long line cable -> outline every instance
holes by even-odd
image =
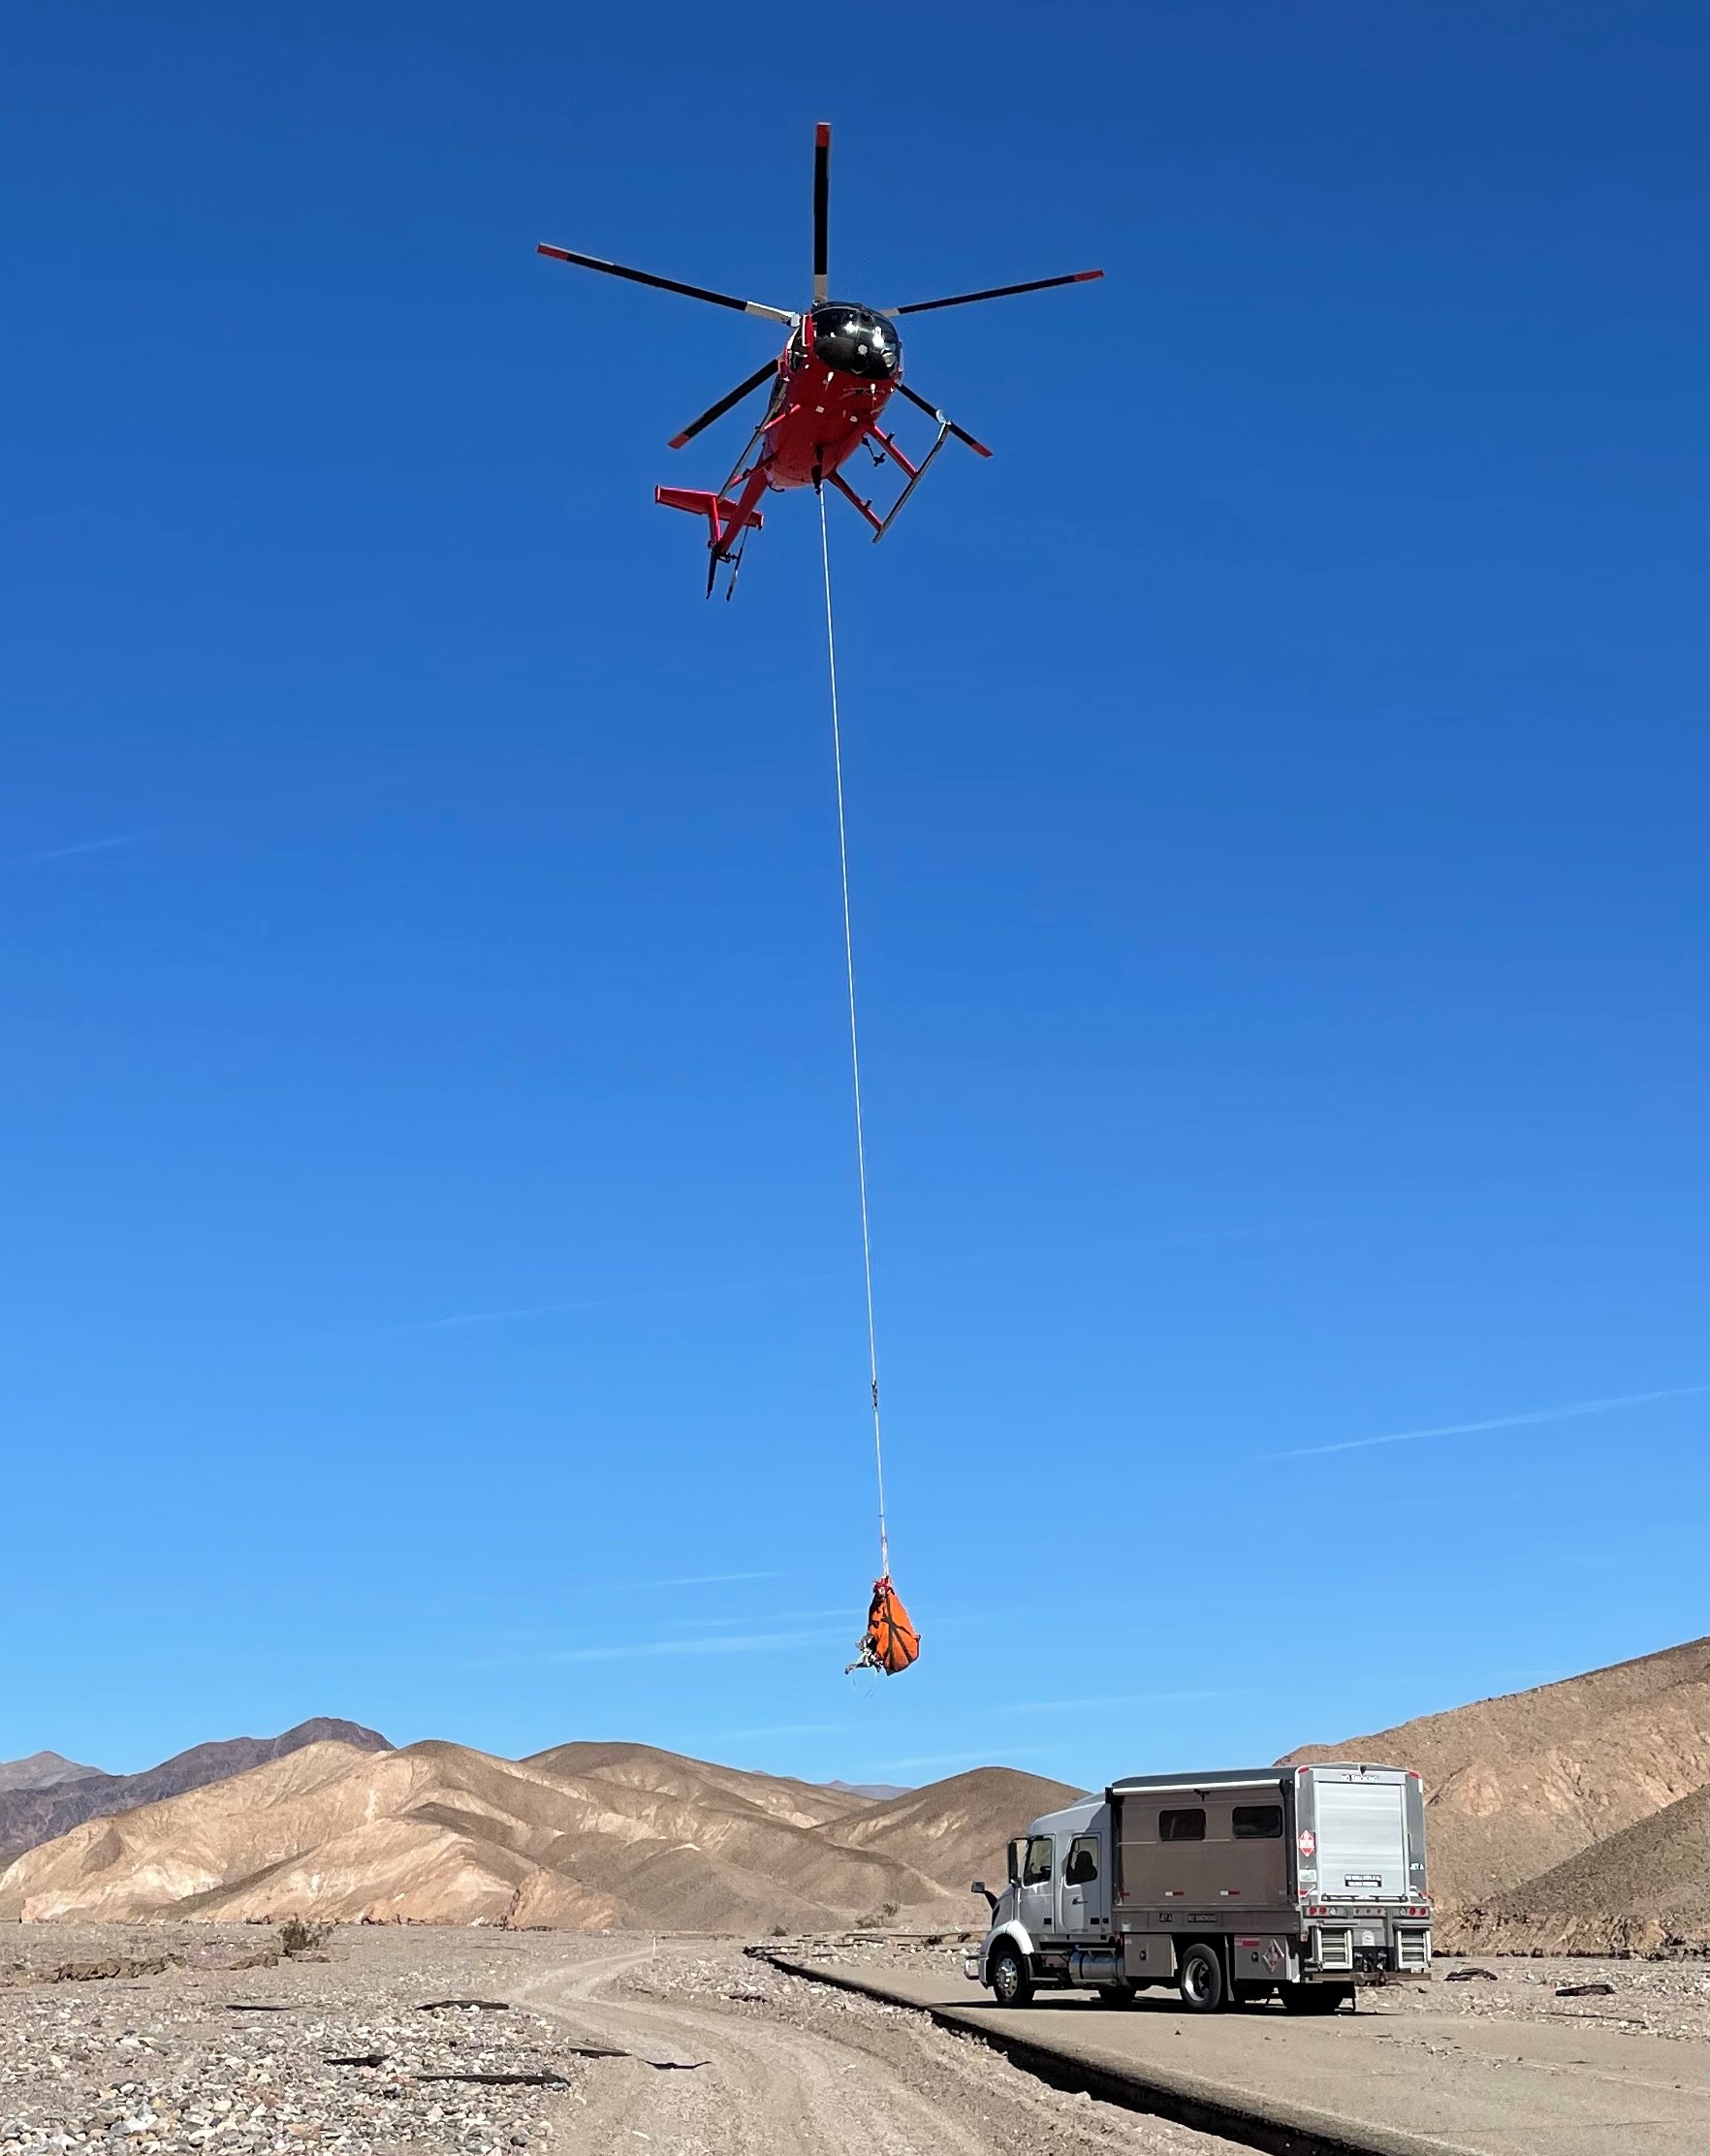
[[[822,486],[816,489],[821,527],[827,644],[844,935],[855,1131],[864,1268],[875,1468],[877,1487],[881,1577],[888,1578],[890,1570],[884,1489],[880,1406],[867,1170],[865,1151],[847,848],[831,576],[825,496]]]

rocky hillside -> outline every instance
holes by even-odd
[[[1710,1638],[1532,1690],[1478,1702],[1340,1744],[1301,1747],[1287,1761],[1365,1758],[1416,1768],[1425,1783],[1432,1883],[1445,1943],[1486,1939],[1493,1923],[1554,1951],[1585,1926],[1606,1938],[1631,1918],[1663,1923],[1668,1911],[1701,1907],[1704,1897],[1690,1876],[1655,1868],[1685,1861],[1691,1840],[1640,1833],[1675,1813],[1688,1821],[1692,1800],[1710,1784]],[[1651,1869],[1641,1895],[1639,1872],[1619,1852],[1644,1850]]]
[[[112,1776],[43,1753],[0,1770],[0,1865],[89,1821],[205,1787],[315,1743],[336,1741],[368,1751],[390,1751],[389,1740],[358,1724],[318,1717],[269,1739],[244,1737],[199,1745],[136,1775]],[[54,1764],[68,1772],[55,1774]],[[7,1772],[18,1777],[7,1783]]]
[[[1701,1953],[1710,1943],[1710,1787],[1697,1791],[1530,1881],[1464,1913],[1456,1930],[1467,1951],[1502,1952],[1646,1953],[1677,1948]]]
[[[169,1914],[236,1920],[300,1914],[331,1918],[589,1928],[626,1926],[743,1932],[839,1924],[892,1907],[947,1921],[970,1920],[969,1879],[984,1871],[1001,1875],[1003,1841],[1032,1815],[1068,1794],[1060,1785],[993,1768],[883,1803],[815,1786],[718,1767],[635,1745],[568,1745],[519,1762],[434,1741],[376,1755],[339,1742],[312,1744],[240,1776],[83,1825],[19,1857],[0,1877],[0,1919],[132,1918]]]

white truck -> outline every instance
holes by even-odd
[[[1025,2005],[1037,1987],[1092,1988],[1109,2004],[1126,2000],[1148,1986],[1173,1985],[1188,2010],[1204,2013],[1279,1996],[1290,2012],[1332,2013],[1360,1986],[1430,1977],[1430,1903],[1426,1886],[1423,1792],[1417,1774],[1391,1766],[1338,1763],[1135,1777],[1033,1822],[1009,1847],[1009,1881],[1000,1896],[976,1881],[992,1909],[991,1927],[965,1971],[1005,2005]]]

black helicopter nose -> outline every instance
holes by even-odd
[[[901,369],[901,339],[895,324],[876,311],[843,303],[832,302],[815,307],[811,312],[814,355],[835,369],[869,381],[889,382],[897,378]]]

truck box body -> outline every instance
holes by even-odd
[[[1112,1783],[1102,1794],[1040,1819],[1011,1848],[1011,1881],[969,1974],[990,1982],[998,1945],[1005,1939],[1025,1957],[1028,1983],[1092,1985],[1113,1992],[1178,1980],[1189,1945],[1209,1945],[1220,1968],[1225,1998],[1331,1985],[1340,1999],[1357,1984],[1428,1975],[1431,1951],[1425,1868],[1423,1793],[1417,1777],[1398,1768],[1341,1763],[1136,1778]]]

